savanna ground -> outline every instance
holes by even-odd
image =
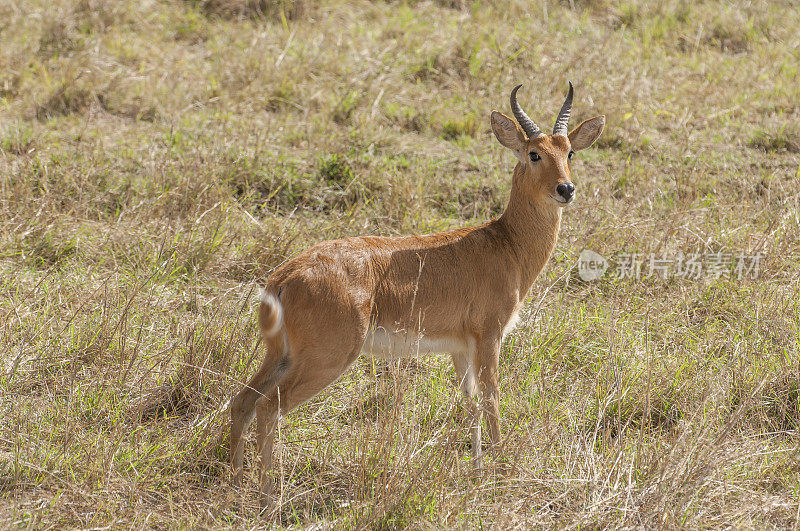
[[[608,0],[460,2],[213,0],[5,0],[0,7],[0,345],[0,525],[4,527],[255,527],[271,524],[355,527],[678,527],[797,528],[800,512],[798,302],[800,102],[800,16],[796,2],[629,2]],[[276,265],[319,240],[358,234],[402,235],[478,224],[503,211],[514,159],[490,134],[488,116],[493,107],[508,113],[508,92],[519,81],[521,104],[542,127],[551,126],[570,79],[577,86],[572,123],[604,112],[608,127],[596,146],[577,155],[571,164],[578,198],[566,211],[556,252],[532,291],[520,325],[504,342],[501,365],[503,443],[473,472],[451,362],[437,357],[387,367],[359,360],[340,381],[284,420],[275,450],[282,504],[278,513],[259,516],[253,445],[248,446],[245,488],[229,488],[225,404],[254,370],[262,353],[255,334],[252,291]],[[612,269],[598,282],[582,282],[575,273],[578,254],[589,248],[612,260],[625,254],[764,253],[757,277],[647,278],[619,278]]]

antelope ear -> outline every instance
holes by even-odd
[[[525,157],[524,153],[526,144],[526,137],[514,120],[495,110],[491,114],[491,124],[493,133],[501,144],[514,152],[519,159],[524,161]]]
[[[589,147],[594,143],[603,131],[605,123],[605,116],[601,115],[581,122],[578,126],[569,133],[568,136],[573,151],[579,151]]]

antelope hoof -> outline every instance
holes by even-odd
[[[272,495],[268,494],[262,492],[259,497],[260,514],[264,515],[270,512],[275,508],[276,504],[274,499]]]
[[[234,470],[231,481],[231,485],[235,488],[241,487],[243,476],[243,471],[241,468]]]
[[[477,454],[479,455],[474,455],[472,461],[473,470],[477,471],[481,469],[483,464],[483,455],[481,454]]]

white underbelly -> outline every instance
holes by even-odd
[[[503,329],[502,335],[503,339],[506,335],[514,330],[519,322],[520,316],[520,312],[522,308],[522,304],[520,302],[515,308],[512,314]]]
[[[407,358],[436,353],[459,353],[467,350],[467,343],[462,339],[457,337],[443,336],[426,336],[420,333],[410,333],[404,330],[392,331],[380,326],[370,330],[362,348],[363,353],[379,359],[394,359]]]

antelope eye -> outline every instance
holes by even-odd
[[[568,159],[572,160],[570,159],[573,157],[574,153],[571,149],[568,154]]]
[[[534,152],[530,152],[530,157],[531,161],[535,162],[541,160],[541,156],[538,153]]]

